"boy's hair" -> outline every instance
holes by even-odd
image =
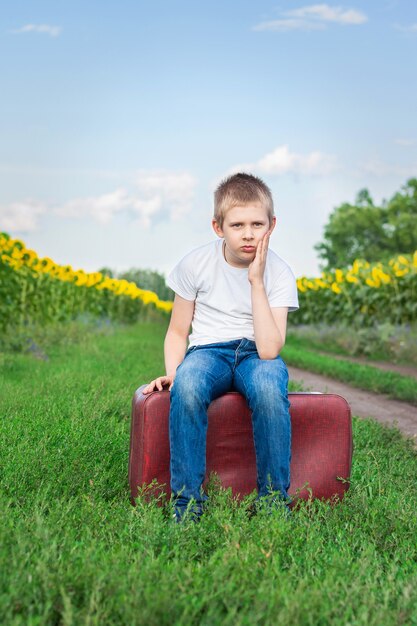
[[[214,218],[221,228],[222,227],[225,215],[228,209],[240,205],[245,205],[256,202],[260,203],[267,209],[270,224],[274,213],[274,208],[272,194],[268,186],[259,178],[253,175],[244,173],[237,173],[226,178],[219,184],[214,193]]]

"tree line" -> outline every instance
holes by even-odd
[[[359,191],[353,204],[344,203],[333,210],[324,229],[323,240],[314,246],[321,261],[322,269],[327,270],[348,266],[356,259],[363,259],[370,262],[385,261],[398,254],[414,253],[417,248],[417,178],[411,178],[388,201],[383,200],[380,206],[375,204],[367,188]]]

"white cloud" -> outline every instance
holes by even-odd
[[[260,31],[270,30],[283,32],[293,30],[322,30],[327,28],[328,23],[335,23],[343,25],[357,25],[362,24],[368,21],[367,16],[362,12],[352,9],[345,9],[339,6],[332,6],[325,4],[316,4],[284,12],[282,14],[283,19],[273,20],[261,23],[253,27],[253,30]]]
[[[19,202],[16,202],[5,205],[0,205],[0,229],[7,232],[11,233],[15,231],[20,232],[29,232],[37,229],[40,216],[48,212],[48,208],[46,204],[30,199]]]
[[[26,202],[18,202],[0,207],[0,228],[9,231],[26,232],[36,230],[40,216],[48,213],[63,218],[91,218],[102,224],[109,224],[117,213],[127,212],[133,220],[138,222],[145,228],[150,227],[153,222],[159,219],[165,219],[176,221],[191,211],[196,183],[196,179],[188,172],[173,172],[162,170],[142,170],[137,173],[132,190],[121,187],[111,192],[95,196],[75,198],[59,206],[30,200]]]
[[[293,30],[323,30],[325,27],[325,25],[317,22],[308,21],[299,19],[282,19],[278,20],[274,20],[266,22],[262,22],[254,27],[253,30],[258,31],[270,31],[285,32]]]
[[[368,19],[366,15],[358,11],[351,9],[345,10],[341,7],[332,7],[326,4],[318,4],[300,8],[287,12],[286,15],[298,18],[311,18],[321,20],[325,22],[335,22],[341,24],[348,24],[353,25],[365,23]]]
[[[337,167],[337,158],[319,151],[314,151],[308,154],[301,154],[290,151],[288,145],[281,145],[254,163],[239,164],[230,169],[230,173],[235,173],[239,171],[253,172],[265,175],[276,176],[288,174],[298,174],[318,176],[331,174]]]
[[[370,174],[379,177],[398,176],[404,178],[413,177],[417,177],[417,163],[404,166],[405,165],[397,165],[390,163],[388,163],[378,159],[372,159],[361,164],[360,169],[367,174]]]
[[[99,222],[103,224],[109,223],[115,214],[127,208],[131,202],[128,192],[124,189],[117,189],[116,191],[98,196],[92,197],[77,198],[69,201],[60,207],[55,208],[52,212],[62,217],[79,217],[90,216]]]
[[[393,26],[399,30],[410,33],[417,33],[417,23],[415,23],[405,26],[400,25],[396,24]]]
[[[416,140],[412,139],[402,138],[398,138],[400,139],[396,139],[395,142],[397,145],[406,146],[412,146],[416,144]]]
[[[145,170],[140,170],[137,175],[136,184],[140,194],[138,201],[134,207],[140,216],[146,220],[149,216],[163,210],[168,213],[169,217],[173,220],[179,219],[184,215],[191,211],[194,192],[197,181],[189,172],[175,173],[162,170],[149,171]]]
[[[20,28],[12,31],[15,34],[19,34],[23,33],[34,32],[42,34],[46,34],[52,37],[56,37],[59,36],[63,27],[44,24],[35,25],[37,24],[27,24]]]
[[[130,191],[125,188],[120,188],[110,193],[94,197],[78,198],[70,201],[55,210],[56,214],[67,217],[78,217],[89,216],[101,223],[105,224],[110,222],[116,213],[127,211],[144,227],[149,227],[154,220],[162,218],[173,220],[179,219],[191,210],[196,180],[187,172],[178,173],[162,170],[139,170],[134,180],[134,188]]]

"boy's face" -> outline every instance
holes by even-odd
[[[271,233],[275,226],[276,220],[274,216],[270,224],[267,209],[259,203],[247,204],[249,205],[236,206],[227,210],[222,227],[220,227],[216,220],[212,221],[213,228],[218,236],[224,238],[225,244],[224,252],[226,260],[230,265],[237,267],[248,267],[255,257],[257,247],[261,239],[265,236],[268,231]]]

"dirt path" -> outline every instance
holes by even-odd
[[[405,435],[412,437],[417,446],[417,407],[411,405],[401,401],[391,399],[384,395],[358,389],[327,377],[288,366],[290,380],[302,382],[305,389],[311,391],[319,391],[323,393],[334,393],[343,396],[351,406],[352,414],[361,417],[371,417],[384,424],[397,426]]]

